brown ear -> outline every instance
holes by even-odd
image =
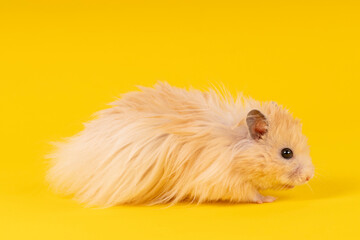
[[[262,138],[267,132],[268,127],[268,123],[265,116],[259,111],[255,109],[254,109],[250,111],[247,116],[246,121],[249,131],[250,135],[254,140],[258,140]]]

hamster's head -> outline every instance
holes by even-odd
[[[286,109],[272,102],[268,102],[249,110],[243,127],[246,128],[247,135],[246,142],[239,153],[237,169],[245,175],[251,183],[259,189],[280,189],[291,188],[297,185],[304,184],[312,178],[314,174],[314,168],[311,160],[309,148],[306,137],[302,133],[302,126],[299,120],[294,118]]]

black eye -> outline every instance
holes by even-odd
[[[287,148],[285,148],[281,150],[281,154],[283,158],[288,159],[292,158],[293,157],[293,153],[291,149]]]

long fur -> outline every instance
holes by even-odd
[[[64,143],[57,143],[57,149],[51,156],[51,166],[47,175],[52,187],[58,192],[74,196],[78,201],[94,206],[111,206],[119,204],[149,204],[174,203],[185,200],[199,202],[223,200],[237,202],[260,202],[258,190],[301,184],[305,175],[310,175],[313,170],[305,138],[301,133],[301,124],[289,114],[287,110],[273,103],[262,103],[240,96],[234,100],[229,93],[221,94],[215,90],[204,92],[197,90],[186,90],[170,86],[166,83],[157,83],[154,88],[140,87],[142,91],[131,92],[126,94],[120,99],[112,103],[112,108],[100,111],[95,119],[85,124],[85,129],[77,135],[70,138]],[[269,123],[269,130],[264,139],[257,141],[250,137],[245,119],[250,109],[259,109],[266,117]],[[290,146],[299,153],[297,161],[292,163],[284,161],[279,155],[280,147]]]

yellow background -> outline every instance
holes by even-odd
[[[0,1],[0,129],[1,133],[0,198],[0,239],[252,239],[360,239],[360,170],[359,147],[360,13],[358,1],[211,1],[102,1]],[[180,87],[192,86],[202,89],[223,83],[233,92],[240,91],[259,100],[274,100],[288,107],[304,123],[304,133],[308,136],[313,159],[318,175],[310,182],[313,192],[305,185],[289,191],[271,193],[279,197],[275,203],[259,205],[253,204],[228,205],[224,204],[141,207],[120,206],[107,209],[94,209],[84,208],[71,200],[52,194],[44,183],[45,161],[43,156],[52,149],[47,142],[74,134],[82,129],[82,122],[89,120],[92,113],[103,108],[121,93],[136,89],[135,85],[152,86],[158,80],[163,80]]]

